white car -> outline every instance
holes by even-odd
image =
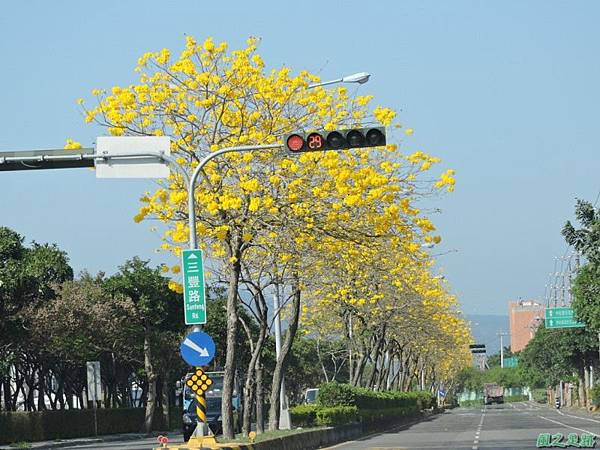
[[[317,388],[310,388],[312,389],[307,389],[305,393],[305,397],[304,402],[307,404],[312,404],[316,403],[317,395],[319,391],[319,389]]]

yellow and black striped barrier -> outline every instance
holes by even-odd
[[[196,394],[196,413],[198,417],[201,422],[205,423],[207,422],[206,411],[206,398],[203,392],[200,394]]]

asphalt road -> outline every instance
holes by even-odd
[[[520,402],[475,408],[457,408],[438,415],[432,416],[423,421],[395,430],[332,446],[329,450],[409,450],[439,449],[458,450],[500,449],[523,450],[536,449],[537,436],[541,433],[562,433],[565,437],[570,433],[587,433],[600,436],[600,420],[581,414],[559,411],[527,402]],[[74,449],[148,450],[156,446],[156,438],[131,441],[120,441],[68,447]],[[181,434],[170,436],[173,443],[181,441]],[[596,437],[596,448],[600,448],[600,437]]]
[[[527,402],[520,402],[501,405],[493,405],[477,408],[457,408],[429,418],[424,421],[396,430],[337,445],[328,448],[338,450],[395,450],[446,449],[451,450],[506,449],[517,450],[535,449],[539,433],[562,433],[565,437],[570,433],[587,433],[600,435],[600,421],[583,415],[559,411]],[[600,438],[596,437],[596,447],[600,448]]]

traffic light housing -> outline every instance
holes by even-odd
[[[485,344],[474,344],[469,346],[471,353],[486,353],[486,348]]]
[[[369,128],[356,128],[350,129],[308,133],[300,132],[291,133],[284,136],[284,144],[287,150],[293,153],[301,153],[315,151],[340,150],[355,148],[363,148],[381,146],[386,145],[386,135],[384,127],[371,127]]]

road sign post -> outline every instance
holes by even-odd
[[[194,392],[196,400],[196,411],[199,421],[193,434],[194,441],[190,440],[189,446],[196,444],[209,443],[203,437],[212,434],[208,426],[206,420],[206,404],[205,393],[213,382],[204,372],[201,367],[209,364],[214,359],[216,348],[213,340],[208,334],[201,331],[193,331],[187,335],[180,345],[180,353],[185,362],[191,366],[195,366],[195,372],[186,383]],[[211,436],[211,442],[215,440]]]
[[[576,320],[572,308],[566,307],[559,307],[555,308],[546,308],[545,313],[545,326],[550,329],[565,328],[580,328],[585,327],[585,324]]]
[[[205,293],[203,263],[203,257],[202,250],[198,249],[193,249],[189,250],[183,250],[182,255],[183,278],[184,298],[184,307],[185,321],[186,325],[195,325],[204,324],[207,322]]]
[[[97,426],[97,403],[100,399],[102,394],[101,391],[101,384],[100,361],[89,361],[86,363],[87,381],[87,400],[92,402],[94,417],[94,427],[95,435],[98,435]]]

